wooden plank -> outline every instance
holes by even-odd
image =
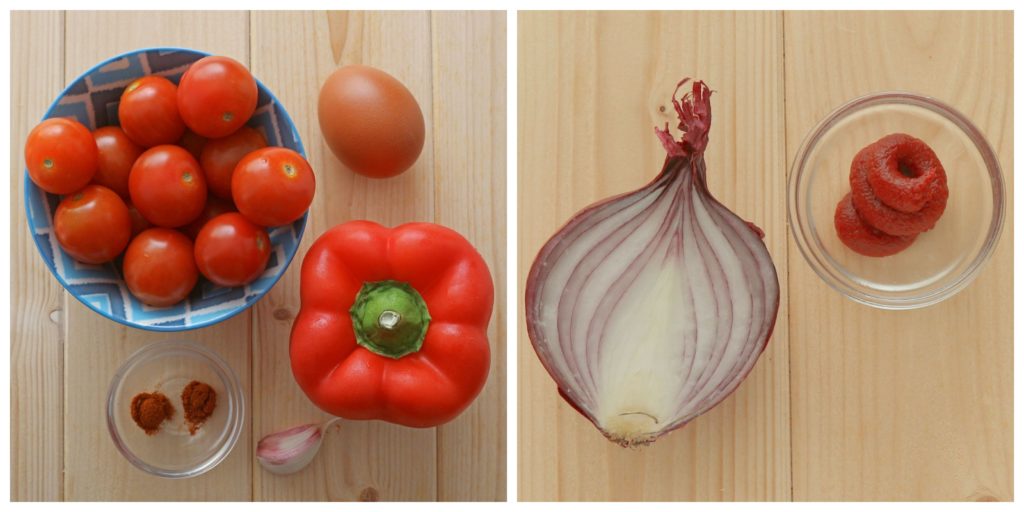
[[[110,439],[105,425],[105,406],[109,380],[126,357],[143,345],[162,339],[183,338],[200,342],[224,358],[240,378],[247,397],[251,397],[250,378],[251,368],[250,313],[245,313],[214,327],[176,335],[151,333],[122,327],[94,313],[74,299],[69,299],[67,311],[67,338],[65,354],[65,499],[70,500],[246,500],[252,498],[252,436],[248,423],[232,454],[214,470],[199,477],[185,480],[168,480],[150,476],[134,468],[118,453]],[[171,12],[148,13],[96,12],[69,12],[66,16],[66,62],[63,80],[68,83],[97,62],[126,51],[152,46],[183,46],[234,57],[244,63],[248,62],[247,14],[234,12],[203,13]]]
[[[64,298],[63,290],[40,257],[27,227],[24,198],[24,140],[64,86],[64,14],[59,12],[36,12],[16,11],[11,14],[11,72],[17,79],[11,81],[11,162],[9,178],[11,225],[11,389],[11,500],[48,501],[61,499],[63,495],[63,408]]]
[[[954,298],[922,310],[889,313],[850,302],[826,286],[801,258],[794,256],[790,267],[793,477],[793,496],[799,500],[1013,500],[1012,348],[1012,192],[1005,227],[994,256],[973,284]],[[801,141],[818,120],[843,102],[872,91],[895,89],[916,91],[950,103],[977,124],[998,153],[1008,190],[1013,190],[1013,104],[1012,13],[916,13],[785,13],[786,136],[789,160],[793,159]]]
[[[304,254],[317,235],[339,223],[355,219],[367,219],[393,226],[411,220],[434,219],[434,181],[432,79],[429,14],[421,12],[277,13],[253,12],[252,21],[253,73],[273,90],[296,122],[317,178],[317,191],[300,254]],[[256,466],[253,478],[257,500],[434,500],[437,494],[435,429],[412,429],[379,422],[342,421],[328,435],[318,458],[300,474],[278,477]],[[426,120],[427,143],[415,167],[398,178],[374,181],[345,170],[322,142],[315,101],[321,82],[341,64],[363,63],[384,69],[406,84],[419,101]],[[259,391],[255,400],[254,428],[257,438],[293,425],[327,418],[312,405],[294,382],[289,364],[288,343],[292,320],[298,309],[299,261],[256,307],[254,389]]]
[[[598,199],[640,187],[659,172],[665,155],[651,128],[676,123],[669,99],[677,81],[688,76],[706,80],[717,92],[713,99],[715,119],[707,158],[709,186],[720,200],[765,229],[767,243],[782,277],[786,274],[786,248],[781,15],[774,13],[519,13],[519,297],[529,268],[542,243],[574,212]],[[790,498],[787,326],[782,320],[753,372],[730,398],[680,431],[643,450],[624,450],[605,440],[592,425],[558,398],[554,384],[536,359],[521,322],[519,346],[519,499],[524,500],[784,500]],[[779,318],[786,319],[786,295],[784,290]]]
[[[505,500],[506,466],[505,289],[506,189],[505,185],[506,137],[505,97],[506,79],[505,12],[456,12],[446,11],[432,14],[434,120],[435,221],[460,232],[481,252],[491,270],[495,285],[495,306],[488,334],[491,345],[491,372],[486,386],[472,406],[453,422],[438,428],[438,501]]]

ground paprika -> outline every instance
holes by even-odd
[[[194,435],[198,429],[213,412],[216,406],[216,391],[208,384],[193,380],[183,390],[181,396],[186,421],[191,435]]]
[[[155,392],[151,393],[143,392],[134,396],[130,406],[131,416],[138,426],[144,430],[148,435],[153,435],[158,432],[161,424],[174,415],[174,407],[163,393]]]

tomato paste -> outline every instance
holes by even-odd
[[[897,133],[888,135],[860,150],[851,162],[850,179],[851,191],[837,205],[834,221],[838,236],[852,250],[867,256],[887,256],[900,252],[911,244],[918,234],[933,228],[944,211],[948,197],[948,189],[944,168],[932,149],[922,141],[906,134]]]
[[[855,209],[852,200],[852,194],[848,193],[837,205],[835,216],[835,223],[840,239],[851,249],[863,255],[877,257],[887,256],[898,253],[910,246],[916,238],[916,234],[905,236],[890,235],[879,230],[864,222]]]

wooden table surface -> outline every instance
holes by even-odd
[[[506,44],[504,12],[385,13],[221,12],[212,13],[18,12],[12,14],[11,227],[12,232],[11,491],[14,500],[504,500],[506,495],[505,291]],[[292,379],[287,351],[290,326],[298,307],[298,264],[292,265],[275,288],[249,311],[213,327],[182,334],[157,334],[120,326],[94,313],[66,293],[46,269],[28,235],[22,199],[23,140],[64,86],[99,61],[128,50],[157,46],[183,46],[232,57],[243,63],[279,97],[296,123],[317,176],[318,187],[300,256],[320,233],[339,222],[364,218],[392,226],[413,220],[438,222],[459,231],[477,247],[490,266],[496,285],[496,304],[490,330],[492,365],[488,384],[473,406],[452,423],[433,429],[412,429],[379,422],[340,422],[329,431],[317,461],[298,475],[276,476],[262,470],[254,457],[255,442],[266,433],[327,417],[307,400]],[[171,481],[151,477],[131,466],[115,449],[105,426],[105,396],[113,373],[130,353],[155,340],[183,337],[201,342],[225,358],[241,379],[250,408],[243,435],[231,455],[213,471],[193,479]],[[426,120],[427,142],[416,166],[401,177],[373,182],[343,169],[322,143],[315,110],[319,84],[340,64],[363,63],[383,68],[402,80],[419,100]]]
[[[520,13],[518,27],[519,298],[530,264],[542,244],[571,214],[595,200],[643,186],[660,169],[664,154],[651,129],[674,119],[671,107],[660,111],[681,76],[704,78],[716,91],[708,163],[709,187],[719,199],[762,227],[780,275],[782,303],[774,336],[750,376],[729,399],[681,430],[642,450],[621,449],[605,440],[594,427],[559,398],[553,382],[538,362],[519,319],[519,499],[537,500],[1012,500],[1012,272],[1012,193],[1008,194],[1007,220],[994,256],[969,288],[939,305],[917,311],[887,312],[853,303],[826,286],[803,260],[788,231],[785,208],[787,170],[805,134],[832,109],[854,97],[885,89],[913,90],[947,101],[974,121],[996,150],[1009,191],[1013,190],[1012,13],[772,13],[605,13]]]

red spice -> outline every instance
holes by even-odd
[[[185,419],[189,426],[189,433],[194,436],[199,427],[213,412],[216,406],[216,393],[212,387],[205,383],[197,381],[191,381],[182,392],[181,397],[185,415]]]
[[[857,153],[851,165],[850,177],[851,193],[846,195],[837,206],[834,220],[838,236],[848,247],[861,254],[872,256],[887,256],[901,251],[910,245],[918,234],[933,228],[944,211],[948,195],[945,172],[935,153],[922,141],[905,134],[891,134],[867,146]]]
[[[148,393],[143,392],[138,394],[133,397],[130,408],[132,417],[136,424],[145,431],[147,435],[152,435],[159,431],[160,425],[167,419],[173,416],[174,412],[174,407],[164,394],[158,392]]]

